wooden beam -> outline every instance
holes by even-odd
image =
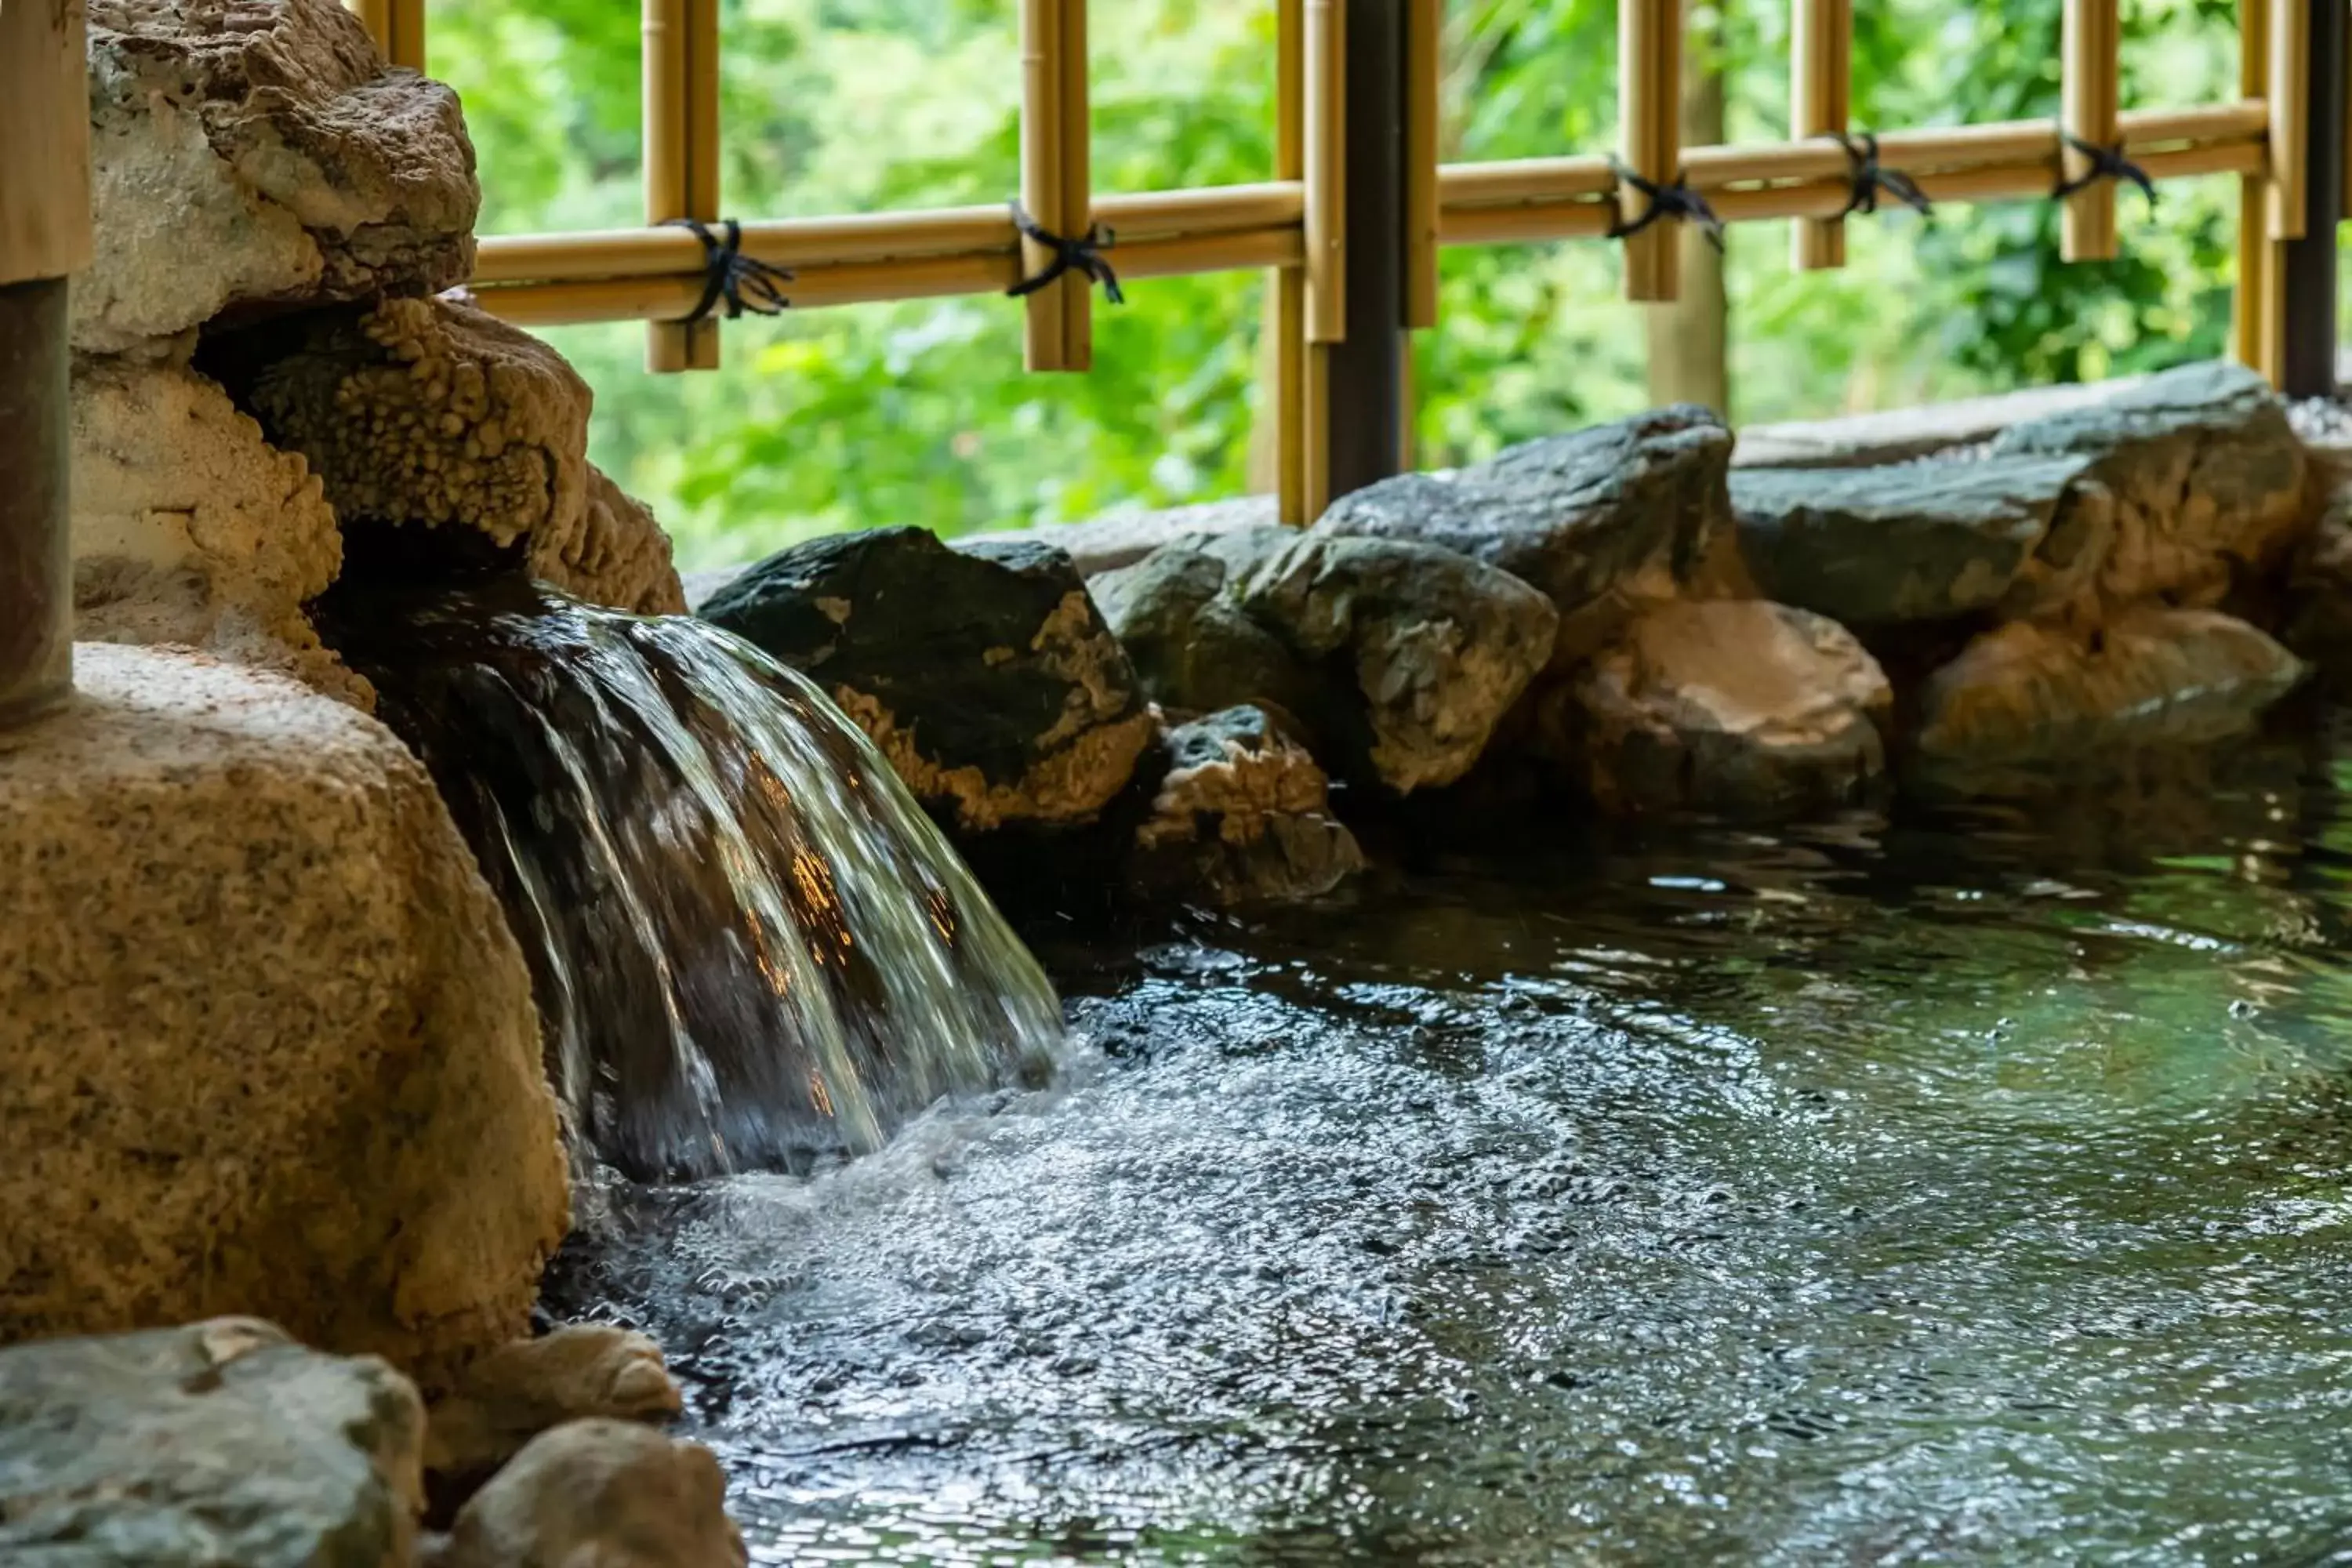
[[[1325,393],[1328,495],[1335,500],[1398,471],[1404,414],[1402,364],[1406,342],[1404,168],[1409,0],[1351,0],[1345,32],[1346,131],[1344,337],[1328,346]]]

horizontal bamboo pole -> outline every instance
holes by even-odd
[[[1002,293],[1023,276],[1010,244],[979,253],[811,267],[798,272],[791,291],[795,309],[917,299]],[[674,320],[692,309],[703,289],[698,271],[689,277],[651,276],[522,283],[478,289],[475,300],[483,310],[520,325],[531,326],[638,320]],[[1205,237],[1139,242],[1115,253],[1122,279],[1186,275],[1261,268],[1297,268],[1305,259],[1299,230],[1293,226]]]

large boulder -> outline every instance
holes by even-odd
[[[341,533],[320,481],[301,458],[274,449],[215,383],[184,369],[92,358],[77,363],[72,384],[72,539],[78,637],[89,641],[190,645],[246,664],[285,671],[322,690],[366,703],[367,685],[323,648],[301,606],[332,583],[341,561]]]
[[[639,613],[682,613],[686,605],[666,536],[647,513],[586,462],[591,390],[574,370],[545,342],[468,306],[441,299],[394,299],[320,311],[211,342],[201,359],[257,416],[272,443],[302,455],[323,479],[328,498],[345,524],[450,531],[441,547],[453,555],[519,551],[534,576],[590,603]]]
[[[2239,732],[2297,682],[2304,671],[2298,660],[2266,634],[2241,620],[2216,611],[2142,606],[2124,612],[2094,630],[2014,621],[1984,634],[1927,680],[1920,694],[1915,747],[1924,763],[1945,769],[2095,759],[2111,748],[2210,742]]]
[[[1153,800],[1151,814],[1137,830],[1134,879],[1145,896],[1226,906],[1308,899],[1330,891],[1366,864],[1350,830],[1330,814],[1327,777],[1306,750],[1281,733],[1261,710],[1235,707],[1174,727],[1165,738],[1171,765]]]
[[[812,678],[869,734],[915,795],[967,834],[1016,825],[1063,826],[1089,822],[1125,788],[1157,727],[1126,655],[1105,625],[1066,554],[1031,542],[951,548],[924,529],[905,526],[820,539],[787,550],[746,571],[704,604],[700,615]]]
[[[330,1350],[381,1353],[425,1380],[523,1331],[541,1267],[566,1231],[567,1176],[526,968],[502,916],[421,763],[375,720],[288,680],[186,653],[85,643],[77,647],[78,700],[65,711],[0,739],[0,897],[11,911],[0,949],[0,1337],[119,1330],[232,1310],[268,1317]]]
[[[0,1561],[75,1568],[411,1568],[424,1418],[415,1389],[380,1359],[328,1357],[302,1348],[266,1321],[223,1319],[155,1331],[38,1342],[0,1350]]]
[[[1314,527],[1318,534],[1409,541],[1444,548],[1514,574],[1549,595],[1559,612],[1560,664],[1570,664],[1612,636],[1634,605],[1661,600],[1707,562],[1730,521],[1726,480],[1734,438],[1713,413],[1694,405],[1674,405],[1607,425],[1528,443],[1451,475],[1413,473],[1381,481],[1336,500]]]
[[[1892,690],[1876,663],[1849,632],[1823,616],[1767,601],[1671,603],[1636,619],[1624,638],[1595,658],[1570,689],[1572,745],[1591,794],[1605,809],[1621,814],[1692,811],[1737,816],[1780,815],[1843,805],[1856,799],[1885,769],[1883,727],[1891,716]]]
[[[1937,458],[1866,468],[1735,468],[1728,480],[1742,553],[1763,595],[1861,628],[1951,619],[1980,611],[2015,616],[2073,597],[2089,584],[2105,561],[2113,532],[2113,500],[2103,486],[2083,480],[2090,459],[2065,454]]]
[[[2258,374],[2242,365],[2217,362],[2193,364],[2147,378],[2096,404],[2057,412],[2011,426],[1993,442],[1994,456],[2061,456],[2088,458],[2086,477],[2103,485],[2115,498],[2114,538],[2097,576],[2100,593],[2111,604],[2127,604],[2161,595],[2178,604],[2211,605],[2240,577],[2275,564],[2292,546],[2305,521],[2305,456],[2277,395]]]
[[[743,1568],[749,1558],[740,1533],[724,1510],[724,1474],[709,1449],[626,1422],[588,1418],[560,1426],[534,1439],[462,1510],[444,1548],[429,1560],[433,1568]]]
[[[426,293],[459,283],[472,271],[478,184],[456,93],[411,71],[386,68],[357,16],[332,0],[89,0],[89,63],[97,258],[74,282],[74,346],[86,353],[130,352],[214,321],[393,293]]]

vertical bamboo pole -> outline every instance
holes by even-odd
[[[2269,0],[2268,58],[2269,148],[2272,174],[2266,226],[2271,239],[2283,241],[2302,237],[2305,227],[2306,195],[2305,145],[2308,133],[2308,100],[2307,58],[2310,38],[2309,0]]]
[[[1063,157],[1065,153],[1061,0],[1022,0],[1020,19],[1023,83],[1020,146],[1023,204],[1034,222],[1051,234],[1067,235]],[[1025,296],[1024,364],[1033,373],[1066,369],[1066,291],[1055,286]],[[1035,277],[1050,266],[1055,257],[1050,247],[1024,238],[1022,243],[1024,277]]]
[[[1648,181],[1663,186],[1677,179],[1680,149],[1678,120],[1681,54],[1680,0],[1619,0],[1621,154],[1625,166]],[[1625,296],[1634,301],[1667,301],[1676,298],[1675,220],[1663,217],[1622,242]],[[1627,184],[1617,194],[1622,222],[1639,218],[1648,200]]]
[[[1307,507],[1307,345],[1305,267],[1276,268],[1270,282],[1275,311],[1269,328],[1276,343],[1274,385],[1276,488],[1279,521],[1290,526],[1302,526],[1312,520]],[[1305,174],[1304,128],[1305,46],[1301,0],[1277,0],[1276,177],[1284,180],[1303,180]]]
[[[683,215],[709,224],[719,222],[721,210],[719,0],[686,0],[685,209]],[[720,364],[722,330],[718,319],[707,318],[686,328],[686,365],[694,370],[716,370]]]
[[[76,0],[42,4],[0,3],[0,150],[9,172],[0,185],[0,725],[20,723],[68,700],[72,684],[68,275],[87,267],[92,256],[84,6]]]
[[[2118,138],[2119,87],[2119,7],[2117,0],[2064,0],[2062,123],[2068,134],[2098,148],[2113,145]],[[2112,259],[2117,253],[2116,183],[2098,179],[2066,198],[2062,216],[2062,257],[2068,261]],[[2062,149],[2061,165],[2069,180],[2081,177],[2092,165],[2087,156],[2069,146]]]
[[[1792,22],[1790,135],[1799,140],[1846,132],[1849,129],[1852,47],[1852,0],[1794,0]],[[1792,266],[1799,270],[1837,268],[1845,263],[1845,231],[1843,218],[1799,218],[1792,225]]]
[[[1062,0],[1061,102],[1063,219],[1069,226],[1055,232],[1074,236],[1086,234],[1091,225],[1091,120],[1089,96],[1088,0]],[[1065,368],[1073,371],[1091,370],[1093,337],[1092,279],[1075,271],[1066,274],[1059,286],[1064,295]]]
[[[1409,331],[1435,327],[1438,315],[1438,173],[1441,153],[1442,0],[1408,0],[1404,65],[1406,76],[1405,217],[1405,326]]]
[[[1305,237],[1308,341],[1323,344],[1345,340],[1345,268],[1346,85],[1344,65],[1346,0],[1305,0]]]
[[[643,103],[642,158],[646,220],[653,225],[688,215],[688,0],[643,0],[641,75]],[[646,369],[655,374],[671,374],[690,368],[690,332],[682,322],[650,322],[646,329]]]
[[[389,29],[384,52],[390,64],[423,72],[425,68],[426,46],[425,0],[389,0]]]
[[[2266,307],[2266,286],[2273,273],[2273,244],[2268,232],[2269,175],[2266,172],[2241,176],[2237,238],[2237,278],[2233,299],[2233,343],[2236,358],[2276,384],[2280,371],[2281,340],[2273,333],[2281,320]],[[2267,100],[2269,77],[2269,0],[2240,0],[2241,97],[2251,100]]]
[[[392,16],[392,0],[349,0],[350,8],[358,16],[380,54],[389,60],[391,57],[394,26]]]

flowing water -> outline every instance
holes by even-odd
[[[689,1394],[688,1428],[722,1455],[756,1560],[766,1563],[1754,1563],[2352,1562],[2352,731],[2304,718],[2324,740],[2242,744],[2214,772],[2130,775],[2082,799],[1762,834],[1706,829],[1517,837],[1501,852],[1428,850],[1346,902],[1251,921],[1193,920],[1129,942],[1078,931],[1040,941],[1080,1029],[1059,1085],[926,1118],[877,1155],[808,1175],[741,1175],[628,1195],[608,1230],[567,1258],[558,1305],[644,1325],[667,1344]]]
[[[948,1094],[1043,1075],[1065,1031],[1052,987],[938,832],[862,734],[803,679],[725,633],[689,618],[642,618],[593,609],[509,576],[469,584],[347,594],[321,607],[322,630],[378,689],[380,713],[426,761],[521,940],[548,1037],[550,1068],[583,1156],[643,1178],[754,1168],[800,1168],[876,1147],[898,1124]]]

